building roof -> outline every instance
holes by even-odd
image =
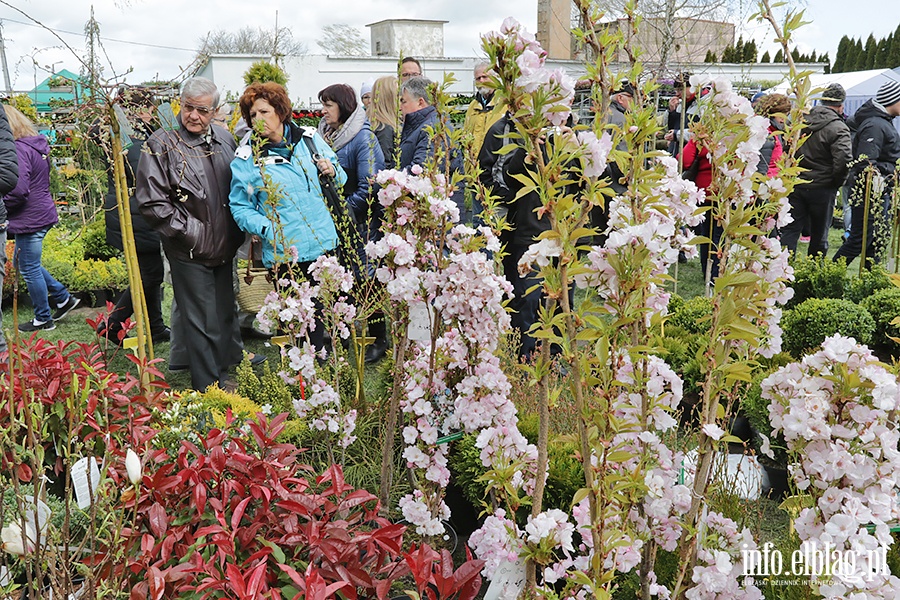
[[[381,24],[386,23],[410,23],[433,24],[442,24],[450,22],[446,20],[415,19],[386,19],[365,25],[366,27],[370,27]]]

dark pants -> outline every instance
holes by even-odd
[[[797,244],[806,223],[808,222],[810,239],[808,250],[808,256],[814,256],[820,253],[824,256],[828,251],[827,238],[828,228],[832,212],[829,207],[833,208],[837,190],[829,188],[795,188],[789,199],[793,221],[787,225],[781,228],[781,243],[792,253],[796,252]]]
[[[162,314],[162,286],[164,274],[163,260],[161,251],[145,253],[137,253],[138,264],[141,277],[151,335],[160,333],[166,328]],[[113,336],[120,331],[125,320],[132,316],[134,312],[132,296],[129,288],[122,293],[109,317],[109,338],[118,339]]]
[[[197,390],[203,390],[213,383],[224,385],[229,367],[241,361],[243,348],[236,340],[240,340],[233,287],[233,268],[231,262],[215,267],[210,267],[170,258],[170,263],[173,291],[180,315],[178,322],[173,321],[173,334],[183,345],[189,359],[192,387]]]
[[[852,204],[851,209],[851,226],[850,233],[832,259],[836,260],[841,257],[845,257],[848,264],[861,254],[864,243],[866,248],[866,261],[865,268],[869,269],[881,260],[881,255],[890,236],[889,206],[890,202],[890,189],[884,191],[883,198],[871,198],[868,216],[863,204]],[[863,237],[863,229],[865,225],[866,231],[865,243]]]
[[[696,235],[711,239],[712,244],[708,243],[699,244],[699,251],[701,270],[705,282],[708,271],[710,281],[714,280],[718,277],[719,271],[719,257],[718,250],[724,230],[718,223],[713,224],[713,211],[708,211],[704,213],[704,220],[695,227],[694,231]]]
[[[503,258],[503,265],[506,278],[513,285],[513,297],[508,305],[512,309],[511,318],[511,324],[520,334],[520,341],[519,356],[526,359],[531,357],[536,347],[536,339],[528,333],[533,324],[537,322],[540,308],[544,297],[540,287],[527,294],[528,290],[542,281],[535,270],[524,276],[520,276],[517,264],[528,248],[530,244],[522,244],[510,243],[507,247],[508,254]]]

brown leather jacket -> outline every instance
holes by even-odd
[[[234,156],[235,142],[228,130],[212,125],[210,142],[181,128],[176,131],[156,130],[147,141],[138,166],[135,196],[140,211],[150,225],[160,234],[166,255],[173,259],[194,262],[207,266],[217,266],[231,262],[244,237],[231,215],[228,200],[231,178],[230,164]]]

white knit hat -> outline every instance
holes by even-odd
[[[883,84],[878,91],[875,100],[883,106],[888,107],[900,101],[900,82],[896,81],[890,81]]]

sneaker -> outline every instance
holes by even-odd
[[[41,323],[34,321],[27,322],[20,324],[18,328],[20,332],[33,332],[43,330],[47,331],[55,329],[55,324],[52,320],[47,322]]]
[[[53,316],[54,321],[63,319],[66,316],[75,308],[79,305],[80,299],[70,294],[69,298],[63,305],[59,306]]]

